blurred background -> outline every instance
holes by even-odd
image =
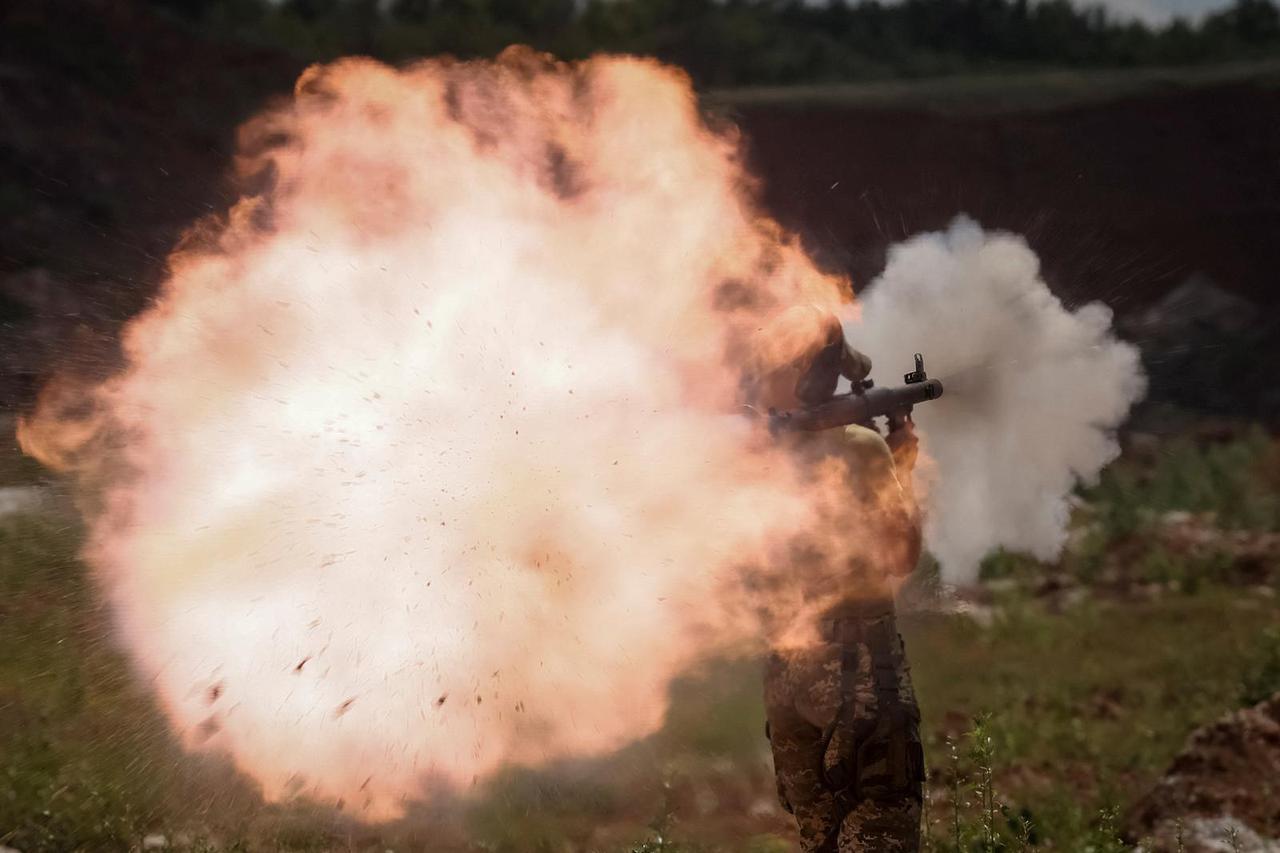
[[[239,197],[230,169],[238,125],[274,98],[286,97],[308,63],[359,53],[398,63],[440,54],[482,58],[520,42],[572,59],[603,51],[651,55],[688,69],[710,120],[739,125],[765,206],[826,266],[866,284],[882,269],[889,245],[967,213],[987,227],[1022,233],[1043,261],[1046,281],[1069,308],[1098,299],[1115,309],[1120,335],[1140,346],[1152,389],[1123,434],[1124,453],[1096,485],[1079,489],[1068,549],[1054,564],[993,553],[973,589],[941,590],[927,562],[907,593],[905,626],[923,709],[929,761],[928,844],[935,850],[1280,850],[1280,379],[1280,323],[1280,9],[1270,0],[1115,0],[1099,5],[1053,0],[905,0],[893,3],[779,0],[10,0],[0,4],[0,389],[6,439],[0,481],[0,846],[23,851],[162,849],[220,850],[781,851],[796,849],[788,818],[775,804],[754,660],[719,662],[678,682],[664,731],[611,760],[503,776],[475,803],[435,802],[396,825],[370,829],[304,803],[263,805],[251,784],[216,759],[184,756],[110,637],[110,622],[77,555],[82,533],[56,479],[17,452],[11,426],[55,369],[100,375],[118,361],[117,330],[153,296],[170,250],[191,222]]]

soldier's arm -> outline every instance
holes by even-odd
[[[923,545],[921,516],[911,480],[917,449],[917,440],[910,426],[892,432],[888,440],[873,430],[858,426],[846,427],[845,436],[861,460],[860,471],[862,481],[857,489],[868,511],[873,513],[882,563],[887,571],[896,576],[904,576],[912,572],[918,563]]]
[[[913,472],[918,454],[918,439],[909,419],[904,426],[890,432],[886,440],[893,460],[893,474],[901,496],[899,509],[904,547],[903,559],[896,563],[899,577],[908,574],[918,565],[923,546],[922,519],[920,508],[915,496],[913,481]]]

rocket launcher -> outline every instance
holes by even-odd
[[[909,417],[915,405],[937,399],[943,394],[943,386],[939,380],[929,378],[924,368],[923,356],[917,352],[915,356],[915,370],[904,375],[904,384],[899,387],[876,387],[870,378],[857,383],[850,392],[834,396],[817,406],[781,412],[771,410],[769,414],[771,431],[817,431],[854,424],[872,426],[875,417],[887,417],[890,431],[903,425]]]

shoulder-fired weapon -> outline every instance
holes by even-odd
[[[770,428],[773,432],[785,431],[817,431],[854,424],[872,426],[874,417],[887,417],[890,431],[902,426],[909,417],[915,405],[940,398],[943,392],[942,382],[929,378],[924,368],[923,356],[917,352],[915,356],[915,370],[904,375],[904,385],[897,387],[877,387],[871,379],[860,380],[848,393],[834,395],[828,400],[816,406],[780,412],[769,410]]]

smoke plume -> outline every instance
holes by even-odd
[[[1110,309],[1096,302],[1069,312],[1040,278],[1038,259],[1022,239],[1004,232],[989,233],[962,216],[947,231],[920,235],[892,248],[883,274],[862,295],[862,320],[846,328],[851,342],[871,355],[882,382],[898,368],[909,369],[911,350],[924,352],[929,374],[944,381],[943,398],[917,408],[915,415],[928,459],[918,470],[925,494],[927,547],[940,561],[945,578],[953,582],[973,581],[982,558],[997,546],[1053,559],[1065,541],[1071,491],[1078,482],[1090,482],[1119,451],[1113,432],[1145,390],[1137,349],[1112,337]]]

